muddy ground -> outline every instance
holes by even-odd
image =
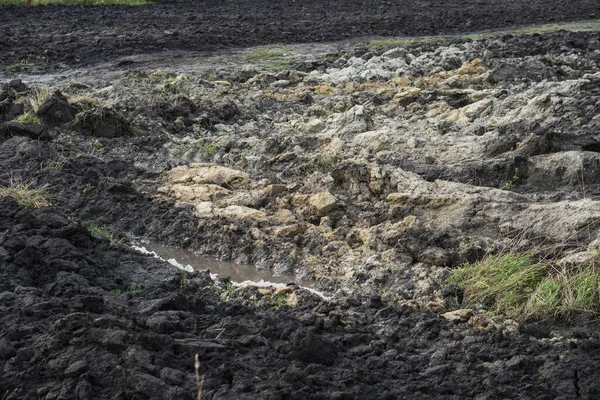
[[[259,304],[261,295],[257,289],[248,289],[235,295],[237,300],[223,302],[204,273],[182,275],[168,264],[94,237],[83,227],[52,207],[33,212],[11,201],[1,200],[2,257],[0,361],[3,369],[0,384],[4,398],[91,399],[103,398],[136,399],[195,399],[194,354],[200,354],[204,399],[287,399],[508,398],[552,399],[559,398],[595,398],[600,394],[597,378],[599,339],[582,329],[573,338],[548,338],[549,332],[543,328],[523,333],[510,324],[483,332],[444,319],[438,313],[417,311],[407,306],[384,305],[377,299],[363,302],[349,298],[329,302],[292,287],[297,306]],[[110,292],[120,287],[124,290],[119,296]]]
[[[600,17],[600,8],[595,0],[557,0],[523,2],[519,0],[485,1],[470,0],[460,1],[437,0],[392,2],[385,0],[323,1],[313,0],[305,1],[285,0],[249,1],[233,0],[216,2],[199,0],[179,3],[162,3],[139,7],[94,7],[52,6],[31,8],[15,7],[3,7],[0,19],[0,60],[7,65],[20,61],[57,68],[66,65],[87,65],[101,61],[110,61],[119,56],[172,50],[203,51],[235,46],[332,41],[372,35],[392,36],[409,35],[431,35],[468,32],[538,23],[592,19]]]
[[[337,40],[358,35],[445,33],[532,22],[581,19],[600,12],[596,2],[557,2],[543,7],[505,2],[454,6],[414,2],[400,8],[363,3],[345,3],[343,10],[322,12],[325,3],[162,4],[134,9],[61,7],[2,8],[0,58],[9,62],[0,69],[0,186],[44,188],[52,204],[29,208],[8,197],[0,199],[0,395],[2,399],[197,398],[193,355],[198,354],[204,399],[504,399],[594,399],[600,397],[600,336],[596,317],[582,314],[573,320],[529,320],[519,323],[489,314],[484,305],[468,310],[461,303],[462,293],[446,281],[453,268],[491,253],[536,250],[557,265],[584,265],[597,257],[599,221],[600,35],[593,20],[563,31],[531,35],[508,34],[416,40],[368,39],[294,45],[281,43]],[[186,272],[128,247],[131,239],[144,239],[297,277],[286,289],[236,288],[226,279],[212,280],[207,272]],[[35,112],[42,125],[16,123],[13,118],[28,111],[41,95]],[[327,299],[297,286],[308,281],[327,293]],[[274,43],[278,45],[230,49],[222,47]],[[40,25],[23,23],[34,16]],[[94,24],[73,26],[89,18]],[[194,21],[193,31],[182,21]],[[271,24],[258,26],[267,16]]]

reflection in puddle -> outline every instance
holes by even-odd
[[[191,251],[183,249],[170,247],[152,243],[144,243],[137,245],[133,245],[132,248],[145,254],[151,254],[168,262],[172,265],[183,270],[190,272],[194,270],[210,270],[213,279],[219,276],[223,277],[227,276],[231,278],[232,283],[237,286],[246,286],[250,285],[261,286],[266,286],[285,287],[287,283],[293,282],[298,283],[294,275],[275,275],[270,271],[259,271],[251,265],[242,265],[231,262],[223,262],[215,260],[209,257],[198,255]],[[313,285],[303,281],[301,286],[323,297],[326,297],[320,292],[312,289]]]

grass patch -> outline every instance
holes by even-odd
[[[94,236],[99,238],[103,238],[109,240],[111,244],[120,244],[122,240],[116,240],[115,236],[112,232],[108,231],[105,227],[97,225],[92,223],[87,226],[88,231]]]
[[[130,283],[127,288],[127,293],[136,294],[142,293],[143,291],[143,286],[135,283]]]
[[[34,114],[39,110],[40,106],[48,100],[52,95],[49,88],[41,86],[37,87],[33,88],[29,94],[24,100],[25,106],[32,110]]]
[[[548,263],[539,261],[529,254],[508,253],[501,255],[490,255],[481,261],[463,266],[452,273],[450,282],[462,288],[465,294],[463,304],[467,306],[482,306],[498,315],[519,320],[531,319],[558,318],[568,319],[578,314],[597,314],[600,310],[600,270],[597,265],[558,268]]]
[[[78,113],[81,112],[89,111],[95,108],[98,108],[100,104],[99,100],[97,99],[85,96],[76,96],[68,100],[71,106],[76,109]]]
[[[28,67],[30,67],[33,65],[27,60],[18,60],[6,66],[6,70],[18,72]],[[0,0],[0,6],[3,5],[2,1],[7,1],[5,0]]]
[[[263,48],[259,49],[252,50],[247,56],[248,61],[265,61],[267,60],[278,59],[285,56],[285,52],[280,49],[276,49]]]
[[[314,160],[299,165],[295,170],[296,175],[311,175],[317,172],[328,174],[335,168],[336,163],[334,158],[330,156],[320,156]]]
[[[232,283],[231,281],[227,281],[218,285],[215,285],[215,290],[217,294],[221,299],[225,301],[229,301],[233,299],[235,292],[236,288]]]
[[[219,148],[213,143],[202,140],[198,140],[200,141],[196,142],[195,147],[199,149],[206,154],[210,156],[214,156],[218,151]]]
[[[128,285],[126,289],[125,288],[126,293],[135,294],[139,294],[143,292],[143,286],[135,283],[132,283]],[[122,295],[123,291],[120,287],[116,287],[116,288],[110,291],[113,295],[117,296]]]
[[[246,61],[252,63],[260,65],[269,71],[274,72],[283,71],[281,70],[289,69],[292,58],[289,53],[289,49],[282,47],[268,47],[266,48],[257,48],[249,50],[245,53],[245,57]]]
[[[32,182],[24,183],[18,183],[11,180],[10,186],[6,187],[0,187],[0,197],[9,197],[15,199],[20,206],[38,208],[51,205],[51,201],[52,199],[45,186],[34,188]]]
[[[374,47],[399,46],[404,46],[409,45],[415,43],[433,43],[446,41],[449,39],[446,37],[401,37],[397,38],[393,38],[375,39],[370,41],[369,44]]]
[[[146,78],[159,82],[163,81],[171,83],[175,82],[177,79],[177,75],[174,71],[158,69],[148,74]]]
[[[40,164],[40,170],[45,171],[54,170],[58,170],[58,171],[62,170],[68,161],[68,158],[61,156],[60,157],[53,159],[46,159],[41,161]]]
[[[148,73],[141,71],[130,71],[125,74],[125,78],[140,83],[147,79],[148,79]]]
[[[510,180],[506,182],[500,186],[500,189],[505,190],[511,190],[515,189],[518,183],[519,179],[519,172],[520,174],[519,168],[515,168],[513,175]]]
[[[286,294],[279,294],[274,296],[273,296],[270,302],[271,306],[272,306],[276,309],[278,309],[282,307],[287,304],[287,298]]]
[[[472,264],[467,264],[453,273],[451,280],[465,290],[465,302],[471,306],[481,304],[499,314],[503,314],[512,317],[519,315],[524,304],[548,272],[548,266],[537,262],[532,256],[526,254],[520,255],[510,253],[502,255],[491,255],[479,262]]]
[[[404,46],[416,43],[436,43],[458,38],[476,40],[484,39],[508,34],[517,35],[525,35],[540,34],[554,32],[561,30],[580,31],[593,31],[600,30],[600,20],[594,18],[594,20],[570,22],[564,23],[553,23],[520,27],[521,28],[491,30],[486,32],[469,34],[448,35],[440,36],[402,37],[396,37],[371,40],[369,44],[374,47],[400,46]]]
[[[570,318],[582,313],[587,314],[597,314],[600,310],[600,268],[594,264],[567,269],[554,270],[551,275],[543,280],[529,298],[524,308],[525,314],[533,317],[540,318],[551,316]]]
[[[40,125],[43,123],[42,122],[36,115],[31,112],[27,112],[15,118],[14,121],[22,124],[29,125]]]

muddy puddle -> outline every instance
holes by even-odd
[[[131,246],[136,250],[147,254],[151,254],[166,261],[172,265],[183,270],[190,272],[194,270],[209,270],[213,279],[220,277],[230,277],[231,281],[236,285],[243,286],[249,285],[282,287],[290,283],[295,283],[316,293],[323,295],[322,293],[314,289],[316,283],[309,281],[299,281],[297,277],[292,274],[276,275],[271,271],[261,271],[250,265],[239,264],[232,262],[222,262],[209,257],[199,255],[191,251],[184,249],[165,246],[153,243],[138,243]]]

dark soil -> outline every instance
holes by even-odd
[[[478,333],[464,324],[453,324],[434,313],[418,312],[406,307],[383,307],[378,299],[327,302],[296,288],[300,303],[295,309],[284,306],[278,310],[258,307],[256,288],[238,294],[238,301],[222,302],[210,280],[204,273],[182,275],[165,263],[91,236],[86,229],[53,207],[33,210],[18,206],[14,200],[0,200],[0,321],[2,328],[0,339],[0,392],[8,399],[99,399],[189,399],[195,397],[194,354],[200,355],[204,399],[379,399],[420,398],[465,399],[527,398],[534,399],[598,398],[600,394],[597,371],[600,366],[600,340],[584,330],[578,333],[578,339],[550,342],[543,338],[549,331],[533,326],[525,334],[497,328]]]
[[[27,61],[35,65],[54,66],[58,63],[77,65],[113,60],[117,56],[172,50],[195,51],[212,50],[225,47],[280,43],[331,41],[367,36],[433,35],[476,31],[538,23],[580,20],[600,17],[600,6],[596,0],[572,0],[524,1],[520,0],[482,1],[477,0],[451,1],[446,0],[393,2],[388,0],[320,1],[315,0],[301,1],[285,0],[251,1],[233,0],[217,2],[195,0],[182,3],[162,3],[138,7],[48,6],[31,8],[21,7],[2,7],[0,23],[0,61],[7,65],[17,61]]]
[[[98,399],[187,399],[195,397],[194,354],[200,354],[204,399],[336,399],[463,398],[596,399],[600,394],[597,371],[600,366],[600,340],[596,331],[580,326],[562,338],[547,325],[523,325],[520,332],[508,325],[479,330],[446,321],[438,313],[417,311],[405,306],[385,305],[378,297],[327,301],[293,286],[300,303],[296,308],[262,306],[256,287],[236,292],[227,303],[218,296],[219,291],[231,290],[222,283],[215,285],[205,273],[185,274],[160,261],[104,239],[92,237],[82,219],[169,242],[197,229],[190,211],[159,202],[135,190],[129,182],[138,173],[126,163],[106,162],[87,156],[70,160],[59,169],[41,168],[57,156],[49,144],[18,135],[0,144],[1,171],[22,171],[21,179],[32,179],[35,186],[46,185],[58,198],[58,208],[27,209],[10,199],[0,199],[0,391],[8,399]]]
[[[389,303],[377,296],[336,298],[328,301],[292,284],[289,289],[299,298],[296,308],[266,302],[257,287],[234,291],[225,279],[214,283],[206,272],[185,273],[160,260],[135,252],[124,244],[130,236],[148,238],[161,243],[187,247],[229,259],[250,251],[250,223],[229,224],[225,230],[221,221],[195,219],[192,206],[176,205],[153,196],[162,177],[153,169],[134,166],[141,158],[169,170],[171,161],[154,154],[167,140],[166,134],[150,128],[135,136],[121,114],[95,111],[78,120],[58,93],[42,109],[44,128],[5,122],[0,132],[0,187],[12,180],[46,188],[54,199],[53,206],[39,209],[25,208],[10,198],[0,198],[0,399],[196,399],[194,355],[199,354],[204,399],[557,399],[600,399],[600,339],[596,322],[581,322],[567,329],[555,323],[489,325],[489,320],[453,323],[434,312]],[[510,25],[597,17],[600,13],[597,1],[504,2],[446,1],[393,3],[384,1],[331,3],[323,2],[238,2],[196,2],[151,5],[137,8],[60,6],[29,8],[8,7],[0,9],[0,58],[6,65],[19,59],[52,67],[97,63],[130,54],[170,50],[209,50],[223,47],[286,42],[313,42],[371,35],[433,34],[480,30]],[[558,33],[540,38],[506,39],[507,46],[494,50],[503,57],[544,54],[556,48],[593,53],[597,35]],[[90,154],[65,157],[58,151],[56,124],[76,142],[99,138],[98,158]],[[171,132],[180,110],[147,109],[148,118],[164,118],[164,124]],[[223,122],[241,112],[224,103],[211,109],[209,121]],[[19,113],[7,92],[0,96],[0,123]],[[498,69],[493,78],[503,82],[519,74],[527,81],[526,68]],[[113,241],[92,236],[88,227],[91,222],[114,233]],[[208,111],[189,109],[181,115]],[[17,94],[28,88],[10,87]]]

